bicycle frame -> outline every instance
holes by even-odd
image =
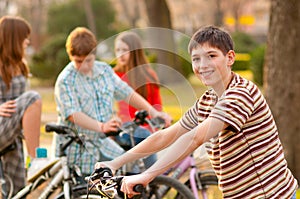
[[[189,177],[191,189],[196,199],[199,199],[198,192],[200,189],[201,191],[202,197],[203,199],[207,199],[207,194],[205,189],[203,189],[201,182],[198,175],[197,176],[198,170],[192,153],[190,156],[188,156],[178,164],[170,170],[169,171],[165,173],[167,175],[171,173],[171,177],[178,179],[183,176],[184,173],[187,172],[188,169],[191,168],[189,172]],[[214,171],[212,170],[206,170],[203,172],[214,173]]]
[[[15,195],[11,199],[19,199],[24,198],[35,190],[44,182],[50,179],[51,180],[39,195],[38,199],[45,199],[55,190],[63,184],[63,194],[65,199],[70,199],[72,193],[71,189],[76,187],[77,185],[75,181],[72,181],[73,179],[71,175],[70,165],[68,164],[67,157],[65,150],[72,142],[76,142],[82,144],[81,137],[75,133],[72,134],[71,130],[61,126],[60,127],[49,125],[48,131],[46,125],[46,131],[50,132],[51,131],[56,131],[56,133],[66,134],[70,134],[69,139],[64,144],[60,145],[59,157],[50,162],[38,171],[38,172],[28,179],[28,184]],[[2,169],[0,174],[4,174]],[[3,199],[6,199],[6,195],[5,195]],[[4,182],[6,180],[3,178]]]
[[[196,179],[197,175],[196,176],[197,169],[196,167],[194,158],[191,155],[187,157],[173,168],[172,167],[173,172],[171,176],[172,177],[178,179],[190,168],[191,168],[189,175],[189,178],[191,183],[191,187],[192,191],[195,196],[196,199],[199,199],[198,195],[197,182],[200,179]]]
[[[58,160],[55,161],[57,162],[45,171],[47,172],[43,172],[36,174],[34,178],[30,179],[28,185],[26,186],[21,190],[14,196],[13,195],[12,199],[18,199],[23,198],[28,195],[31,191],[35,190],[38,186],[41,183],[53,177],[53,178],[50,183],[44,190],[39,198],[46,198],[54,189],[54,187],[60,185],[58,184],[62,182],[64,176],[64,172],[62,168],[63,167],[64,157],[63,157]],[[46,169],[47,165],[46,167],[41,170]]]

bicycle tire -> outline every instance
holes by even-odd
[[[162,199],[166,198],[171,199],[169,198],[175,199],[173,198],[180,199],[195,199],[195,198],[191,191],[183,184],[179,181],[173,178],[166,176],[157,176],[147,187],[145,193],[140,195],[135,196],[134,199],[139,199],[143,198],[152,199]],[[100,196],[100,194],[96,190],[92,190],[88,195],[86,186],[78,186],[73,189],[73,195],[72,199],[78,199],[87,198],[87,194],[89,199],[102,199],[106,197]],[[60,195],[55,198],[57,199],[63,199],[64,197],[62,192]],[[124,197],[118,196],[114,197],[117,198],[122,198]]]
[[[198,195],[203,197],[204,194],[206,196],[204,197],[210,199],[222,198],[222,195],[220,190],[219,189],[218,184],[218,180],[214,172],[212,171],[198,171],[197,173],[197,177],[199,180],[199,182],[197,182],[198,191]],[[190,180],[188,179],[184,184],[189,188],[191,188],[190,184]]]
[[[179,199],[194,199],[195,197],[189,188],[182,183],[176,179],[166,176],[160,175],[162,176],[157,176],[149,185],[146,190],[147,198],[154,199],[174,198]]]
[[[13,182],[11,178],[6,174],[4,174],[4,180],[5,178],[4,182],[1,182],[1,184],[1,186],[6,186],[6,190],[5,197],[10,198],[12,197],[13,191]],[[1,199],[2,194],[5,194],[1,192],[3,192],[2,187],[0,189],[0,195],[1,193],[0,197]],[[2,183],[6,183],[4,184],[2,184]]]
[[[85,198],[94,199],[103,199],[96,190],[91,190],[88,194],[87,191],[87,186],[85,185],[78,185],[72,189],[72,195],[71,199],[87,199]],[[62,192],[57,196],[56,195],[55,199],[64,199],[64,193]]]

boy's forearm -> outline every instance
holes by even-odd
[[[147,174],[154,177],[162,174],[170,168],[171,168],[177,164],[194,151],[199,145],[194,140],[195,133],[195,129],[191,131],[182,136],[173,143],[163,154],[150,168],[145,171],[145,174]]]
[[[178,122],[172,126],[162,130],[160,130],[148,137],[133,148],[122,155],[116,158],[112,161],[114,165],[114,168],[120,168],[122,165],[147,156],[158,152],[166,148],[176,141],[180,136],[184,134],[187,130],[180,126]]]
[[[92,131],[99,132],[101,131],[101,125],[103,124],[98,121],[93,119],[85,114],[81,112],[75,112],[67,118],[69,121],[85,129],[88,129]]]
[[[135,92],[132,92],[125,100],[127,103],[139,110],[144,110],[148,111],[148,112],[152,117],[156,115],[158,111],[148,102],[142,96]]]

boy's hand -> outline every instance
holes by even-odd
[[[10,100],[8,101],[7,101],[1,104],[0,107],[0,116],[7,117],[11,117],[12,114],[16,112],[16,101],[14,100]]]
[[[162,118],[165,122],[165,127],[166,127],[170,126],[173,120],[171,116],[168,114],[164,112],[158,112],[155,114],[156,115],[151,117],[158,117]]]
[[[111,161],[106,161],[102,162],[97,162],[95,165],[94,169],[97,170],[95,169],[106,168],[110,168],[113,174],[115,174],[116,170],[112,165],[110,162]]]
[[[102,129],[101,129],[103,133],[114,132],[119,131],[117,130],[121,127],[121,123],[122,124],[120,119],[116,117],[114,117],[108,121],[104,123],[103,124]]]
[[[141,193],[138,193],[133,190],[134,186],[138,185],[142,185],[145,187],[153,178],[153,177],[144,173],[142,173],[140,174],[128,176],[124,176],[123,181],[122,179],[121,191],[125,193],[130,198],[131,198],[135,195],[139,194]]]

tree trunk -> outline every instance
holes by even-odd
[[[157,63],[160,64],[167,66],[165,67],[170,67],[181,73],[182,73],[181,65],[177,60],[178,55],[174,39],[174,31],[172,30],[172,26],[170,12],[166,0],[144,0],[145,3],[150,27],[155,27],[166,28],[162,31],[158,29],[158,31],[152,31],[149,36],[152,38],[154,52],[156,52],[157,56]],[[170,74],[166,74],[158,70],[158,75],[161,83],[169,83],[178,81],[178,79],[174,78],[174,75]]]
[[[35,51],[39,51],[41,47],[41,32],[43,20],[43,12],[44,8],[43,1],[41,0],[31,0],[30,9],[30,14],[29,12],[30,18],[32,31],[31,32],[31,44]]]
[[[91,1],[89,0],[82,0],[86,16],[87,23],[89,28],[94,34],[95,35],[97,35],[96,29],[95,18],[93,13]]]
[[[216,4],[215,19],[215,25],[221,27],[223,26],[223,19],[224,15],[223,11],[221,7],[221,0],[216,0]]]
[[[300,105],[299,101],[300,97],[300,56],[299,52],[300,40],[300,0],[294,0],[284,1],[280,0],[271,0],[271,12],[268,38],[266,56],[265,77],[264,82],[266,97],[275,118],[288,163],[288,165],[299,182],[300,178],[300,146],[299,142],[300,138]]]

